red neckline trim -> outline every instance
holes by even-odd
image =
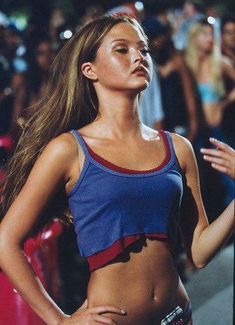
[[[112,170],[124,173],[133,174],[140,174],[149,173],[160,170],[161,169],[167,164],[170,159],[170,150],[168,142],[166,136],[165,132],[162,130],[158,131],[162,136],[164,144],[166,154],[164,159],[160,165],[149,170],[142,170],[144,171],[128,169],[123,167],[118,166],[112,163],[96,153],[88,146],[86,142],[85,143],[86,146],[91,156],[95,161],[104,166],[107,167]]]

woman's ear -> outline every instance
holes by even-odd
[[[94,67],[92,63],[90,62],[86,62],[81,65],[81,70],[84,75],[89,79],[93,81],[97,81],[97,75],[96,75]]]

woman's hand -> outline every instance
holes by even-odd
[[[117,323],[110,318],[102,314],[108,313],[106,312],[122,315],[123,317],[127,313],[123,310],[113,306],[107,306],[109,305],[89,308],[87,308],[87,299],[82,306],[74,313],[70,316],[65,316],[65,317],[60,323],[60,325],[85,325],[102,324],[117,325]]]
[[[203,155],[204,160],[210,162],[212,167],[217,170],[226,174],[234,180],[235,180],[235,150],[231,147],[225,143],[224,143],[213,138],[211,138],[209,139],[212,144],[216,146],[216,149],[209,149],[203,148],[202,147],[201,152]]]

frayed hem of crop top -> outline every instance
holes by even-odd
[[[102,251],[97,252],[93,255],[87,257],[87,260],[89,265],[89,269],[91,272],[104,266],[108,264],[123,253],[127,248],[138,241],[142,239],[148,238],[153,239],[160,241],[167,241],[168,238],[166,234],[162,233],[156,234],[155,233],[151,234],[146,234],[142,233],[140,234],[136,234],[128,236],[126,236],[118,240],[113,244],[109,247]]]

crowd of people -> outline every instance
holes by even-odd
[[[108,13],[124,12],[138,18],[142,23],[149,40],[151,53],[153,60],[153,85],[144,94],[141,107],[140,115],[144,123],[152,127],[161,128],[184,135],[193,143],[200,165],[203,191],[205,195],[205,204],[210,215],[219,211],[230,198],[231,186],[228,180],[220,180],[225,195],[217,197],[218,206],[215,206],[213,194],[207,197],[208,185],[216,196],[214,179],[219,177],[214,177],[201,160],[199,152],[200,147],[208,145],[208,138],[212,136],[226,142],[233,147],[235,146],[235,133],[233,129],[235,93],[234,87],[235,77],[234,47],[235,19],[232,15],[221,17],[217,16],[211,21],[197,1],[186,1],[179,16],[179,11],[171,9],[164,2],[151,6],[151,16],[148,11],[144,13],[143,8],[137,9],[133,3],[111,9]],[[20,129],[33,112],[31,106],[39,100],[47,81],[50,66],[54,58],[69,37],[85,23],[104,13],[100,7],[88,8],[83,17],[79,17],[77,24],[72,26],[61,9],[54,9],[47,27],[34,25],[30,19],[27,28],[22,32],[18,31],[12,24],[1,26],[0,35],[0,67],[1,71],[0,90],[0,134],[11,134],[15,143]],[[204,179],[208,180],[204,186]]]
[[[141,23],[148,38],[151,61],[151,85],[140,94],[139,116],[144,124],[157,130],[161,129],[182,135],[191,141],[198,161],[203,199],[208,218],[212,222],[217,215],[221,213],[233,198],[234,192],[234,178],[233,171],[224,173],[223,167],[212,168],[217,161],[215,157],[220,150],[231,151],[235,146],[234,122],[235,118],[235,15],[208,16],[211,8],[205,8],[196,1],[186,1],[183,8],[175,10],[163,3],[145,9],[132,3],[124,4],[104,12],[101,7],[88,8],[84,15],[78,19],[76,24],[70,22],[61,9],[55,8],[52,13],[50,21],[43,26],[36,25],[30,19],[25,30],[20,32],[13,24],[3,24],[0,28],[0,165],[3,179],[5,164],[17,146],[19,137],[27,128],[32,116],[36,116],[39,103],[44,94],[48,80],[50,68],[56,56],[69,39],[87,23],[104,14],[128,15],[137,18]],[[76,254],[74,247],[75,237],[73,229],[64,227],[59,232],[63,242],[68,242],[67,252],[57,258],[63,280],[64,299],[59,302],[71,313],[76,304],[82,302],[85,290],[79,282],[77,273],[63,267],[75,262],[81,270],[82,279],[88,281],[88,272]],[[73,292],[76,282],[83,292],[78,298],[77,290]],[[57,254],[57,248],[53,248],[53,255]],[[51,291],[55,291],[56,283]],[[178,251],[183,250],[180,245]],[[38,114],[42,111],[38,109]]]

